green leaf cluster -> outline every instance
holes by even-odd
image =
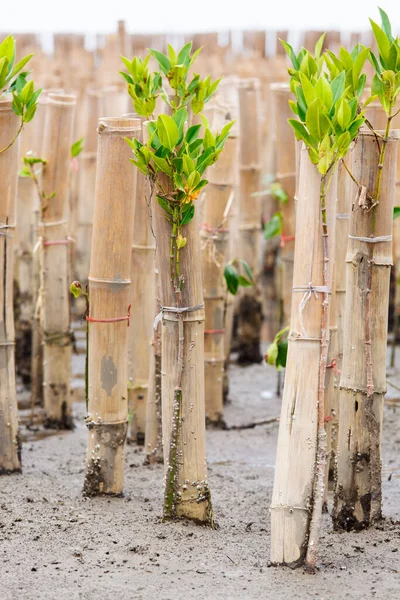
[[[13,99],[13,109],[16,114],[21,117],[21,121],[25,123],[32,120],[36,111],[38,98],[42,89],[35,90],[33,81],[27,81],[28,71],[23,70],[34,54],[30,54],[15,63],[16,53],[16,40],[10,35],[3,40],[0,44],[0,97],[6,93],[12,93]]]
[[[188,42],[177,54],[172,46],[168,44],[168,54],[166,55],[154,49],[150,49],[148,54],[143,60],[137,57],[130,61],[126,57],[121,57],[128,72],[119,71],[128,84],[128,91],[133,101],[135,111],[140,115],[148,117],[153,116],[158,96],[175,112],[188,105],[194,114],[199,114],[217,89],[220,79],[212,82],[209,76],[202,80],[198,74],[190,75],[191,69],[201,50],[196,50],[192,55],[192,42]],[[152,56],[158,64],[160,71],[151,73],[148,68],[148,63]],[[173,93],[166,91],[167,82]]]
[[[310,158],[323,176],[342,158],[346,155],[350,145],[357,135],[360,128],[365,122],[364,111],[358,105],[358,93],[365,83],[364,78],[359,75],[359,66],[365,62],[366,53],[356,48],[353,59],[349,53],[341,52],[342,60],[347,60],[347,66],[343,66],[340,60],[333,62],[332,53],[321,54],[323,36],[317,44],[314,57],[306,50],[302,49],[297,57],[288,43],[283,44],[292,61],[293,67],[289,71],[291,78],[291,89],[295,96],[295,101],[289,101],[290,106],[297,118],[288,120],[298,140],[302,140],[308,149]],[[347,86],[347,79],[350,75],[353,83]],[[323,68],[323,64],[328,64],[328,73]],[[332,77],[329,70],[331,64]]]
[[[381,19],[381,27],[370,18],[370,22],[379,52],[377,57],[371,50],[369,53],[369,58],[375,70],[371,88],[372,94],[378,97],[388,117],[392,117],[392,110],[398,97],[400,90],[400,42],[398,37],[394,38],[392,32],[390,21],[385,11],[379,8]]]
[[[249,287],[253,285],[254,281],[252,275],[251,270],[248,264],[245,260],[236,258],[227,263],[224,270],[224,275],[228,290],[232,295],[236,295],[239,287]],[[245,275],[243,275],[238,271],[242,268],[243,272],[244,270]]]
[[[283,228],[283,218],[282,213],[278,210],[264,226],[264,239],[268,240],[278,235],[281,235]]]

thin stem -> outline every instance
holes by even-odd
[[[352,180],[359,189],[360,185],[358,181],[355,178],[348,167],[344,159],[342,159],[342,164],[344,165],[345,169]]]
[[[394,115],[392,115],[393,104],[392,101],[389,105],[389,111],[386,126],[384,137],[382,141],[382,145],[380,149],[380,153],[378,167],[378,173],[376,189],[375,198],[376,203],[379,203],[379,200],[381,189],[382,174],[386,149],[387,144],[390,130],[391,122]]]
[[[23,118],[21,118],[21,122],[18,130],[11,142],[4,148],[0,150],[0,154],[7,151],[10,147],[14,144],[22,130],[24,123]]]

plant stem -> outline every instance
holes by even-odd
[[[344,159],[342,159],[342,164],[344,165],[345,169],[352,180],[359,189],[360,185],[355,178],[348,167]]]
[[[22,130],[24,123],[23,118],[21,118],[21,122],[19,128],[11,142],[4,148],[0,150],[0,154],[7,151],[10,147],[14,144]]]
[[[382,141],[382,145],[380,149],[380,153],[378,167],[378,173],[376,191],[375,195],[375,199],[376,203],[379,203],[379,198],[381,189],[382,173],[384,164],[384,160],[390,129],[392,119],[396,115],[392,115],[393,104],[392,101],[389,105],[389,111],[386,126],[384,137]]]
[[[328,338],[329,296],[328,290],[329,280],[329,264],[328,231],[326,212],[326,175],[321,177],[320,188],[320,197],[322,224],[323,248],[323,285],[326,289],[322,304],[321,327],[321,336],[318,391],[317,416],[317,441],[312,510],[307,550],[305,563],[308,570],[314,573],[316,565],[318,550],[320,525],[323,505],[325,481],[326,455],[326,435],[324,418],[325,414],[325,381],[329,339]]]

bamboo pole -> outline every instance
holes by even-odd
[[[180,270],[184,278],[184,283],[180,307],[170,280],[170,259],[171,227],[162,208],[153,196],[152,210],[156,236],[156,258],[160,281],[160,300],[162,311],[162,417],[165,477],[164,518],[184,518],[212,525],[213,519],[210,495],[207,479],[207,465],[205,455],[204,357],[204,312],[202,278],[200,269],[201,255],[197,214],[192,221],[182,229],[182,234],[188,240],[180,255]],[[168,189],[168,179],[162,182],[164,189]],[[171,311],[167,307],[177,307],[178,312]]]
[[[131,279],[132,327],[128,334],[128,402],[129,410],[132,416],[130,424],[129,439],[143,446],[145,440],[146,416],[148,400],[149,374],[153,326],[155,315],[155,240],[151,228],[149,216],[151,196],[146,190],[146,177],[139,171],[137,177],[137,189],[135,209],[131,270]],[[137,124],[141,126],[141,120],[137,118]],[[141,134],[138,139],[143,139]]]
[[[346,261],[346,294],[343,357],[339,399],[340,419],[336,482],[333,518],[334,528],[348,530],[365,528],[381,518],[382,503],[381,474],[381,443],[384,395],[386,390],[386,351],[390,272],[392,259],[393,202],[394,198],[398,132],[393,132],[387,143],[378,204],[371,208],[372,199],[376,197],[379,167],[380,143],[372,132],[362,131],[353,153],[353,175],[360,184],[360,192],[353,202],[350,221]]]
[[[204,344],[205,366],[205,395],[206,417],[209,423],[220,424],[223,420],[223,398],[225,351],[224,349],[226,285],[224,279],[224,269],[229,257],[229,238],[228,217],[233,199],[235,178],[237,166],[237,153],[238,147],[236,135],[232,134],[227,140],[222,154],[218,162],[207,170],[207,177],[209,182],[204,193],[204,221],[201,225],[202,269],[205,306],[205,339]],[[230,121],[229,109],[219,106],[214,106],[212,112],[213,130],[220,131],[224,125]]]
[[[334,391],[332,397],[331,414],[326,414],[327,417],[332,417],[331,426],[331,442],[332,446],[331,459],[331,469],[334,469],[334,464],[338,447],[339,415],[339,392],[340,374],[342,369],[344,334],[344,322],[346,291],[346,258],[351,202],[356,193],[356,189],[346,170],[344,163],[340,161],[338,169],[338,187],[336,221],[335,266],[334,288],[335,308],[331,306],[331,317],[335,313],[336,324],[336,342],[331,337],[329,362],[332,366],[329,375],[334,374]],[[350,168],[352,163],[351,152],[345,157],[345,162]]]
[[[260,337],[262,317],[262,309],[259,286],[261,241],[261,204],[259,196],[251,196],[255,192],[259,192],[261,178],[259,112],[259,82],[255,78],[242,80],[239,90],[240,116],[240,162],[239,171],[240,175],[239,208],[240,219],[239,230],[239,237],[240,257],[248,263],[253,274],[254,283],[253,287],[241,289],[238,314],[238,329],[239,363],[261,362],[262,358],[260,351]]]
[[[283,230],[281,236],[282,284],[283,318],[282,326],[290,323],[290,315],[293,277],[293,267],[295,240],[295,209],[294,200],[296,181],[296,163],[295,140],[292,130],[286,120],[292,116],[288,101],[292,95],[288,84],[275,83],[270,86],[274,102],[275,126],[276,132],[274,152],[276,156],[276,179],[282,186],[288,197],[287,202],[282,204],[280,209],[282,214],[283,224]]]
[[[312,523],[313,505],[322,502],[323,488],[315,492],[315,483],[321,481],[317,469],[323,468],[324,456],[316,453],[324,451],[321,441],[322,432],[317,432],[319,419],[321,365],[325,328],[324,321],[329,315],[328,291],[332,286],[332,272],[324,258],[324,251],[321,202],[321,176],[310,161],[307,149],[303,147],[301,155],[297,213],[302,217],[296,221],[296,238],[289,345],[277,449],[276,467],[271,510],[271,561],[275,564],[286,564],[293,567],[303,564]],[[335,227],[336,178],[333,178],[326,196],[328,239],[328,256],[333,258]],[[327,266],[328,285],[324,284],[324,270]]]
[[[76,100],[75,96],[58,94],[49,94],[45,122],[43,152],[47,162],[43,171],[42,188],[45,198],[42,202],[40,227],[42,232],[41,257],[41,285],[43,308],[43,342],[44,346],[43,365],[43,378],[45,419],[45,426],[66,429],[73,427],[72,416],[72,404],[70,392],[71,362],[71,335],[70,326],[69,275],[68,204],[70,157],[74,115]]]
[[[0,263],[2,267],[2,273],[0,279],[0,475],[2,474],[21,471],[21,449],[18,431],[18,411],[15,378],[15,339],[13,305],[13,238],[16,216],[15,212],[19,161],[19,138],[8,150],[0,154]],[[19,128],[20,120],[13,112],[11,99],[2,97],[0,101],[0,148],[5,148],[15,136]]]
[[[106,494],[121,495],[123,491],[124,467],[124,448],[128,425],[127,379],[127,362],[130,291],[131,255],[136,186],[136,170],[129,162],[131,151],[124,138],[141,135],[136,119],[122,118],[102,118],[99,122],[95,200],[89,286],[88,389],[89,393],[87,422],[88,434],[87,467],[84,485],[84,495],[91,496]]]
[[[80,167],[78,197],[78,217],[77,240],[77,266],[76,271],[78,280],[86,286],[88,279],[92,238],[93,218],[95,196],[96,162],[97,135],[96,131],[99,118],[104,114],[102,92],[95,89],[87,89],[87,118],[84,139],[84,149],[79,158]]]
[[[16,286],[18,290],[18,319],[16,325],[16,369],[25,385],[29,385],[31,378],[32,322],[34,312],[33,279],[33,229],[34,207],[37,201],[37,192],[32,178],[19,176],[18,181],[17,206],[16,210],[18,217],[18,225],[16,233],[15,274]]]
[[[33,408],[37,402],[43,405],[43,351],[41,323],[42,310],[40,288],[41,267],[40,262],[40,252],[36,251],[33,255],[33,265],[32,292],[34,300],[34,309],[32,323],[31,377],[31,402]],[[35,123],[35,133],[32,137],[35,145],[32,148],[32,152],[38,157],[43,157],[43,134],[45,125],[46,111],[49,93],[62,93],[62,90],[43,90],[39,98],[37,109],[33,123]],[[33,207],[33,230],[32,243],[33,249],[37,248],[37,244],[41,236],[40,227],[41,214],[39,194],[36,194]],[[34,169],[39,182],[41,182],[42,176],[42,167]],[[36,188],[34,181],[29,179],[32,186]]]

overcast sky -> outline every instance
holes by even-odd
[[[4,33],[69,31],[93,33],[114,31],[116,21],[120,19],[126,20],[129,32],[170,32],[257,28],[274,29],[324,29],[336,28],[359,30],[368,28],[368,16],[380,21],[375,0],[337,0],[330,2],[323,0],[211,0],[121,0],[106,0],[102,2],[90,0],[68,0],[64,2],[49,0],[24,0],[9,2],[5,1],[1,13],[0,30]],[[400,31],[400,0],[383,0],[379,3],[388,12],[396,31]]]

